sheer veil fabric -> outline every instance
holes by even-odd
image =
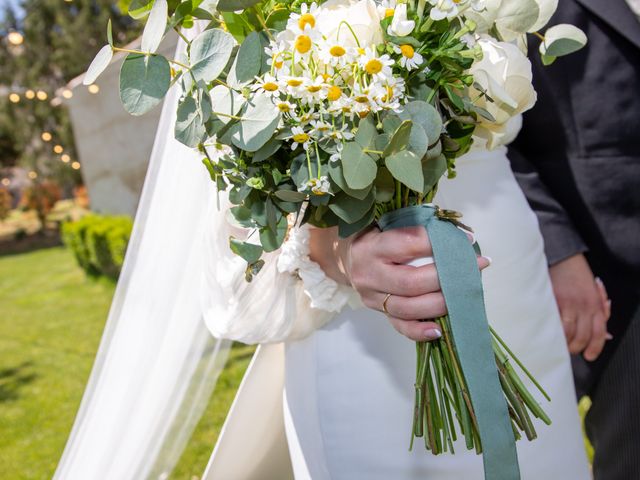
[[[203,320],[200,296],[205,238],[202,231],[210,215],[223,215],[207,209],[209,198],[216,193],[203,168],[198,155],[174,139],[173,127],[179,91],[174,87],[166,98],[128,252],[93,369],[68,441],[54,477],[58,480],[77,480],[168,478],[205,407],[227,357],[230,341],[212,338]],[[178,52],[185,48],[181,42]]]

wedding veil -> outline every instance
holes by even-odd
[[[165,100],[145,184],[125,262],[93,369],[68,441],[54,477],[59,480],[168,478],[205,407],[227,357],[230,341],[212,338],[202,318],[199,295],[203,264],[203,233],[209,200],[215,190],[196,153],[173,139],[173,128],[179,89],[174,87]],[[182,41],[177,49],[185,49]]]

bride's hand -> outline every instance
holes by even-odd
[[[380,311],[384,311],[383,304],[388,294],[390,295],[386,303],[387,315],[391,323],[398,332],[415,341],[435,340],[441,336],[438,325],[433,322],[420,320],[437,318],[447,312],[434,264],[415,267],[405,264],[415,259],[432,256],[432,249],[425,229],[421,227],[410,227],[382,232],[374,227],[360,235],[343,239],[338,238],[336,229],[314,229],[311,238],[311,258],[321,265],[326,274],[338,282],[351,285],[360,295],[364,304],[368,307]],[[489,260],[479,256],[478,265],[482,269],[489,265]]]

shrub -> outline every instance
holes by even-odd
[[[62,227],[62,234],[63,242],[71,249],[79,265],[91,275],[106,275],[115,279],[119,274],[122,267],[127,246],[132,231],[132,220],[125,216],[110,216],[88,215],[77,221],[64,223]]]
[[[28,210],[35,210],[43,230],[45,227],[46,217],[51,211],[56,203],[61,197],[61,192],[58,185],[50,181],[44,181],[40,183],[34,183],[24,190],[20,204],[23,209]]]
[[[1,222],[8,218],[11,210],[12,202],[12,197],[10,193],[6,188],[0,187],[0,222]]]

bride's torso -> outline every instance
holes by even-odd
[[[286,348],[285,415],[287,419],[287,432],[297,478],[332,479],[393,479],[432,478],[437,480],[482,478],[482,459],[459,445],[456,455],[432,456],[419,444],[409,453],[415,358],[415,345],[393,329],[382,314],[366,309],[349,309],[306,339],[288,344]],[[524,478],[589,478],[580,437],[571,376],[563,335],[549,283],[542,243],[535,216],[528,206],[510,170],[505,146],[491,152],[477,148],[459,160],[456,180],[442,180],[435,203],[463,213],[463,222],[472,227],[484,254],[492,258],[492,266],[483,273],[487,311],[490,322],[556,398],[551,405],[545,405],[555,423],[553,428],[539,426],[540,439],[533,443],[519,442],[519,452]],[[577,459],[561,468],[556,462],[565,458]],[[548,460],[544,462],[535,459],[539,454]]]

